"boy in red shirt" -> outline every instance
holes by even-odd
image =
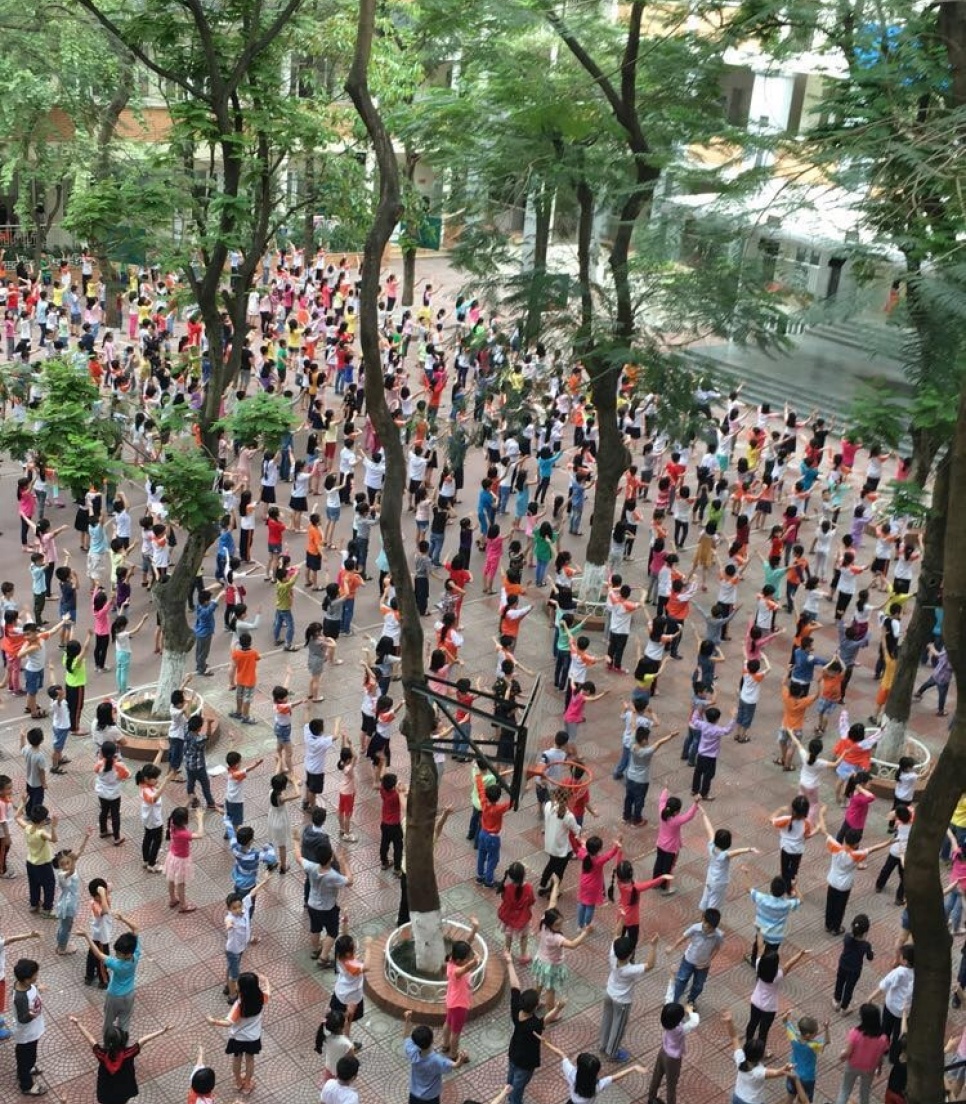
[[[385,773],[381,779],[380,793],[381,805],[380,830],[380,845],[379,856],[382,869],[387,871],[392,865],[393,873],[399,878],[402,873],[403,832],[402,825],[402,810],[401,797],[405,795],[405,789],[397,786],[397,776],[393,773]],[[389,862],[389,850],[391,844],[393,852],[393,862]]]

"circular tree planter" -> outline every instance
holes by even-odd
[[[372,948],[373,958],[382,960],[382,968],[366,974],[366,988],[373,1001],[383,1010],[400,1017],[409,1009],[418,1023],[441,1024],[445,1018],[445,1000],[447,983],[445,971],[436,978],[415,972],[412,963],[412,941],[408,924],[374,941]],[[485,940],[477,933],[472,946],[481,962],[470,974],[470,986],[474,996],[470,1020],[490,1010],[500,1000],[506,977],[506,969],[503,960],[490,955]],[[444,927],[469,935],[470,927],[464,923],[443,919]]]
[[[159,743],[167,738],[169,727],[169,717],[154,717],[151,712],[154,702],[154,693],[150,688],[145,690],[128,691],[117,700],[118,727],[125,739],[124,751],[126,757],[139,760],[152,760],[156,756]],[[191,690],[185,690],[185,695],[188,717],[200,713],[207,721],[210,717],[215,721],[208,739],[209,746],[217,740],[219,727],[217,714],[207,706],[202,696]]]

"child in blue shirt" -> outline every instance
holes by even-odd
[[[818,1057],[830,1043],[830,1027],[827,1018],[824,1023],[824,1038],[818,1039],[819,1024],[812,1016],[802,1016],[796,1025],[790,1021],[791,1012],[787,1011],[781,1016],[791,1045],[791,1062],[793,1069],[793,1076],[786,1078],[786,1089],[790,1100],[800,1099],[796,1080],[809,1101],[813,1101],[815,1088],[817,1063]]]

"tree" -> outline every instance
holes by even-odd
[[[419,969],[441,971],[444,959],[440,904],[433,857],[433,839],[438,801],[438,778],[430,744],[435,719],[429,702],[416,691],[426,683],[422,657],[423,637],[401,524],[405,462],[399,434],[387,405],[382,374],[377,369],[364,372],[367,409],[386,455],[386,476],[380,512],[380,528],[401,615],[401,666],[406,712],[402,727],[411,759],[411,778],[407,806],[406,857],[413,938]],[[391,137],[369,90],[368,76],[375,26],[376,0],[360,0],[355,53],[345,88],[370,138],[377,165],[378,199],[364,249],[360,298],[360,339],[365,366],[380,365],[378,321],[379,276],[382,257],[402,210],[398,165]]]
[[[105,401],[85,371],[66,360],[54,359],[44,363],[41,376],[42,399],[36,409],[30,412],[30,424],[7,417],[0,425],[0,448],[18,460],[24,461],[30,453],[44,457],[57,471],[60,482],[75,495],[82,496],[92,487],[102,487],[106,482],[118,480],[124,471],[119,456],[122,434],[112,399]]]
[[[233,0],[213,7],[198,0],[163,0],[153,5],[151,21],[125,3],[111,0],[80,0],[80,6],[101,26],[115,49],[122,49],[176,93],[168,99],[172,128],[167,147],[154,151],[186,216],[187,231],[182,240],[166,242],[171,262],[181,270],[205,324],[210,372],[197,422],[200,453],[169,447],[155,477],[181,498],[171,512],[191,525],[176,567],[164,585],[153,590],[165,637],[155,708],[164,708],[171,689],[179,683],[193,640],[186,616],[187,600],[206,553],[218,534],[218,509],[211,499],[221,401],[240,368],[243,342],[224,342],[225,327],[237,335],[245,332],[246,296],[271,238],[299,206],[286,203],[280,181],[288,160],[323,143],[328,134],[319,114],[291,95],[281,77],[285,60],[294,53],[304,0]],[[236,273],[225,279],[231,252],[240,255]]]

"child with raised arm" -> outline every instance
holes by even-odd
[[[754,1038],[742,1045],[730,1012],[722,1013],[722,1019],[728,1031],[737,1072],[732,1104],[760,1104],[763,1098],[765,1081],[790,1076],[793,1072],[793,1066],[789,1064],[780,1068],[767,1068],[762,1061],[766,1049],[763,1040]]]
[[[786,1080],[787,1104],[802,1104],[799,1088],[809,1103],[814,1099],[818,1058],[830,1044],[830,1023],[825,1019],[823,1037],[819,1039],[819,1024],[812,1016],[802,1016],[796,1023],[792,1022],[791,1011],[786,1009],[781,1018],[791,1047],[791,1059],[794,1075]]]
[[[645,1068],[637,1064],[631,1065],[609,1076],[599,1077],[601,1066],[600,1060],[596,1055],[584,1052],[578,1054],[575,1061],[571,1060],[564,1051],[558,1048],[544,1035],[543,1044],[561,1059],[561,1069],[563,1076],[569,1087],[569,1104],[592,1104],[598,1094],[621,1079],[633,1073],[646,1074]]]
[[[116,1024],[122,1031],[127,1032],[133,1007],[136,971],[141,953],[141,944],[137,934],[139,929],[132,920],[119,913],[115,913],[116,918],[130,930],[121,934],[115,942],[113,954],[107,954],[85,933],[78,933],[88,944],[89,951],[98,961],[109,976],[104,1011],[104,1032]]]
[[[746,854],[759,854],[759,849],[752,847],[732,848],[732,835],[729,829],[715,829],[702,805],[700,812],[707,836],[708,865],[703,893],[698,907],[703,912],[708,908],[722,909],[726,900],[730,881],[730,865],[733,858]]]
[[[635,964],[632,960],[636,948],[628,938],[620,937],[614,941],[609,952],[610,971],[608,976],[602,1013],[599,1049],[610,1058],[618,1062],[626,1062],[631,1054],[620,1046],[629,1020],[634,989],[643,976],[654,969],[659,936],[654,934],[648,944],[647,956],[644,963]]]
[[[226,983],[223,991],[230,1001],[238,996],[238,985],[242,956],[247,947],[258,940],[252,938],[251,928],[255,899],[270,879],[270,871],[262,880],[246,891],[237,889],[226,897],[227,912],[224,919],[226,938],[225,950],[226,958]]]
[[[562,1000],[546,1011],[545,1015],[540,1015],[540,1000],[538,992],[534,989],[521,990],[521,985],[509,951],[504,951],[510,989],[510,1016],[513,1029],[508,1049],[507,1086],[510,1104],[523,1104],[523,1096],[526,1088],[541,1063],[541,1043],[545,1027],[558,1020],[562,1014],[566,1001]]]
[[[467,1020],[472,998],[470,986],[470,974],[480,964],[473,947],[479,925],[476,917],[470,917],[471,928],[468,939],[456,939],[452,944],[447,966],[446,1014],[440,1052],[457,1058],[461,1053],[459,1043]]]

